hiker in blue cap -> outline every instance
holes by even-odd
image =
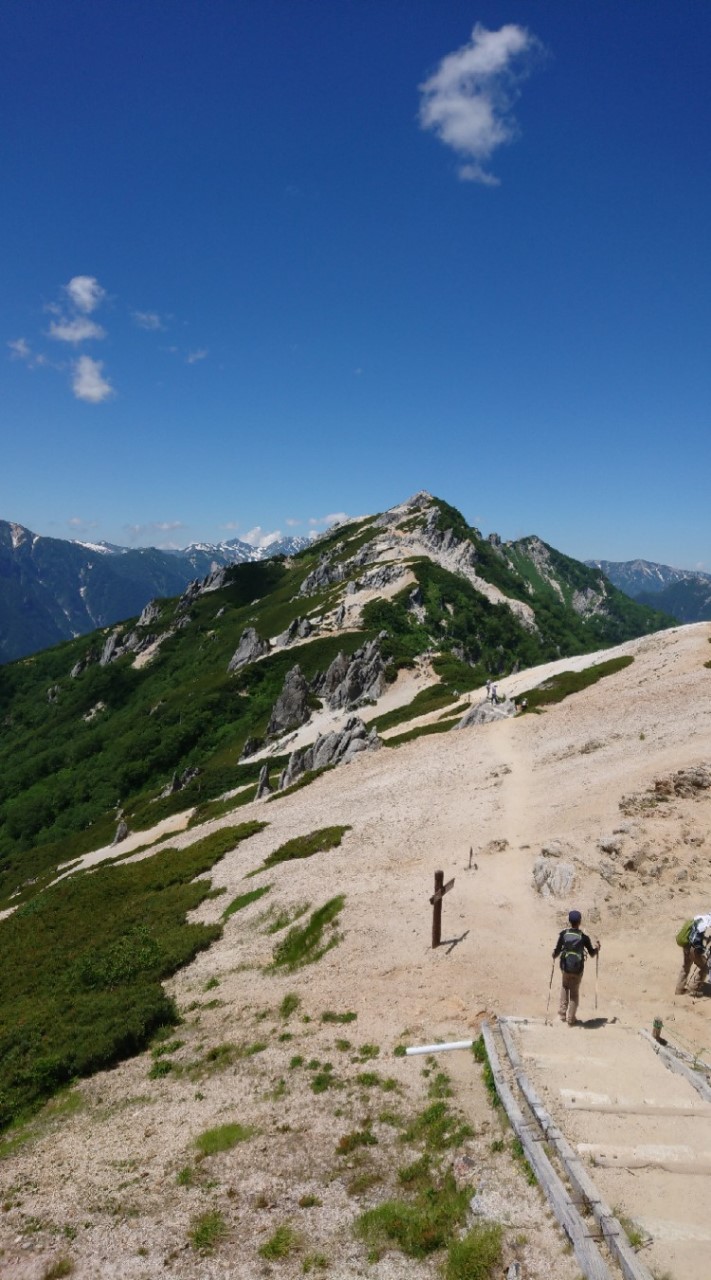
[[[580,986],[584,972],[585,952],[594,957],[600,952],[600,941],[594,947],[589,936],[582,931],[580,927],[582,917],[580,911],[574,909],[569,912],[569,927],[561,931],[552,958],[560,957],[560,965],[562,976],[562,982],[559,1006],[559,1018],[570,1026],[578,1025],[577,1013]]]

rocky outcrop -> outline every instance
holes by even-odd
[[[158,619],[160,614],[160,608],[158,602],[153,600],[146,605],[140,615],[137,625],[140,627],[145,627],[150,625]]]
[[[470,708],[464,716],[454,728],[461,729],[475,725],[485,724],[513,716],[516,712],[515,704],[507,699],[495,704],[486,700]]]
[[[542,855],[534,864],[532,873],[534,885],[538,893],[543,897],[565,897],[572,891],[576,882],[576,873],[574,868],[571,864],[557,861]]]
[[[312,623],[305,617],[297,617],[290,624],[286,631],[277,636],[274,642],[275,647],[287,647],[297,641],[306,639],[312,635],[315,629]]]
[[[160,793],[160,798],[164,798],[182,790],[200,774],[200,769],[196,766],[188,766],[182,773],[174,772],[170,782]]]
[[[381,633],[379,637],[367,643],[350,656],[339,653],[327,670],[321,681],[315,686],[316,690],[331,709],[352,709],[365,702],[375,700],[382,692],[386,685],[385,666],[380,651],[379,642],[386,633]]]
[[[100,658],[99,663],[102,667],[108,665],[120,655],[120,631],[116,630],[109,635],[104,644]]]
[[[248,627],[243,631],[236,649],[228,665],[228,672],[232,672],[249,663],[267,654],[270,650],[269,641],[262,639],[253,627]]]
[[[571,600],[571,606],[578,615],[584,618],[593,616],[603,610],[606,602],[606,598],[603,592],[596,592],[593,588],[589,587],[582,590],[575,591]]]
[[[296,750],[291,755],[286,769],[280,779],[280,788],[285,788],[293,784],[304,772],[342,763],[347,763],[363,751],[379,749],[381,741],[374,729],[369,731],[360,718],[354,716],[349,718],[341,729],[318,737],[315,743],[310,746]]]
[[[344,565],[340,563],[334,563],[334,555],[343,547],[340,545],[332,551],[323,554],[317,565],[307,576],[302,583],[298,593],[303,596],[311,595],[323,590],[331,585],[342,581],[346,575],[346,570]]]
[[[272,738],[299,727],[309,720],[311,712],[309,705],[310,690],[298,664],[288,672],[281,692],[273,708],[267,728],[267,737]]]
[[[224,586],[228,576],[227,566],[217,566],[205,577],[201,590],[202,594],[211,592],[220,589]]]
[[[180,597],[176,606],[175,612],[176,616],[185,614],[192,604],[198,598],[201,593],[202,587],[200,580],[196,579],[190,582],[184,592]]]
[[[115,835],[111,845],[115,846],[125,840],[129,834],[129,829],[125,820],[121,819],[118,823]]]
[[[264,747],[265,743],[263,738],[259,737],[248,737],[244,744],[240,757],[240,762],[255,754]]]
[[[272,793],[272,788],[269,779],[269,765],[265,763],[260,771],[255,798],[257,800],[262,799],[263,797]]]

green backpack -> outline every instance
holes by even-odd
[[[693,918],[684,924],[676,936],[676,941],[679,946],[684,947],[688,946],[690,943],[690,937],[694,923]]]
[[[580,930],[570,929],[564,932],[561,959],[561,967],[564,972],[571,974],[582,974],[584,967],[584,950],[583,935]]]

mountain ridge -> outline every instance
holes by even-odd
[[[614,585],[638,602],[670,613],[682,623],[690,623],[711,620],[711,574],[698,570],[685,570],[641,559],[618,562],[603,560],[585,560],[586,565],[599,568]]]

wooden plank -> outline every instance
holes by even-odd
[[[492,1033],[488,1023],[483,1021],[481,1028],[494,1081],[506,1113],[557,1219],[571,1243],[578,1263],[586,1280],[611,1280],[610,1271],[589,1235],[588,1228],[570,1198],[568,1191],[556,1173],[540,1143],[536,1141],[503,1075]]]
[[[451,890],[455,882],[454,878],[438,889],[430,899],[430,903],[434,905],[436,902],[441,901],[442,897],[449,891]]]
[[[517,1083],[535,1116],[545,1137],[555,1147],[573,1187],[592,1213],[611,1252],[618,1262],[626,1280],[652,1280],[651,1274],[634,1252],[626,1234],[607,1203],[603,1199],[576,1152],[550,1116],[523,1070],[522,1062],[510,1031],[505,1023],[500,1022],[499,1027]]]
[[[695,1070],[679,1059],[673,1050],[660,1044],[645,1028],[639,1032],[651,1045],[654,1050],[669,1069],[685,1078],[706,1102],[711,1102],[711,1088],[705,1075]]]

